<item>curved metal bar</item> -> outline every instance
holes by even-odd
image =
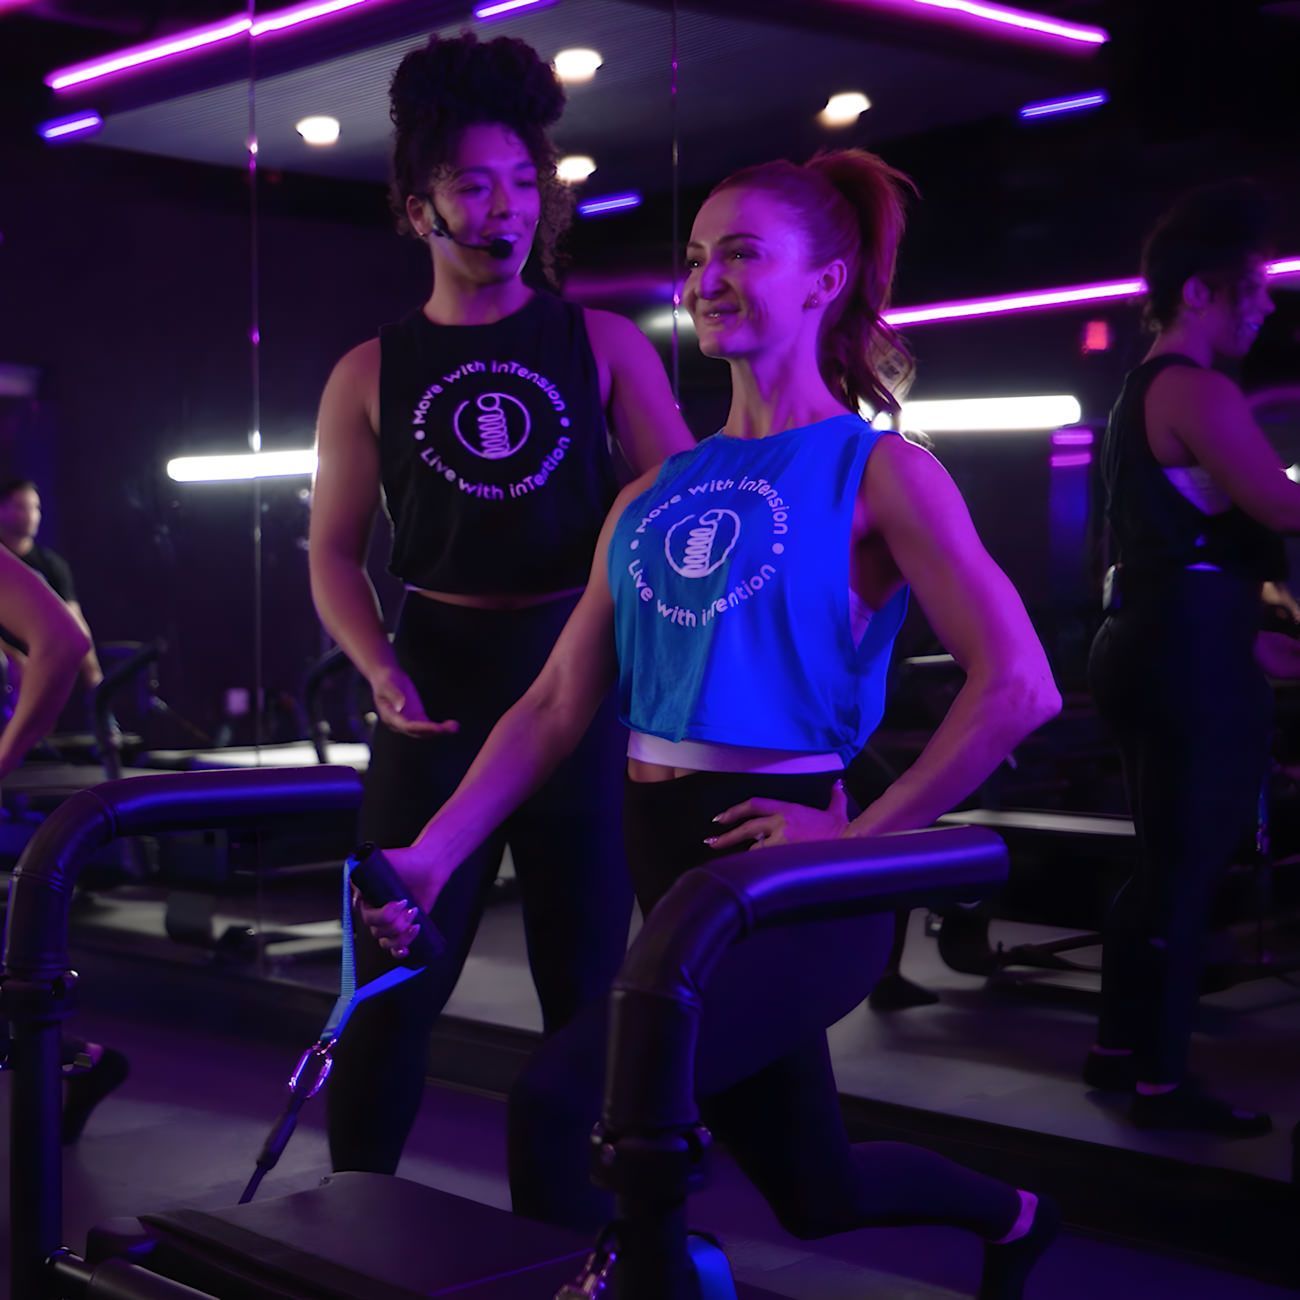
[[[610,1002],[610,1048],[607,1062],[603,1126],[612,1134],[687,1128],[699,1119],[694,1096],[694,1057],[704,989],[714,968],[729,947],[757,929],[793,923],[977,899],[1006,882],[1007,850],[997,835],[976,827],[952,827],[860,839],[783,846],[738,854],[686,873],[657,905],[633,944],[615,982]]]
[[[360,806],[360,781],[353,768],[323,766],[306,768],[164,773],[108,782],[76,794],[54,811],[27,845],[14,872],[9,899],[5,941],[5,973],[26,980],[56,978],[67,968],[68,905],[81,866],[91,852],[116,837],[300,817],[338,808]]]
[[[261,824],[359,805],[361,789],[356,771],[345,767],[314,766],[309,768],[163,773],[111,782],[80,792],[55,810],[28,844],[15,871],[9,897],[3,976],[0,983],[4,1014],[11,1024],[14,1085],[10,1118],[10,1294],[32,1298],[48,1295],[50,1262],[62,1243],[60,1023],[69,1010],[75,977],[68,973],[67,931],[71,894],[89,853],[118,836],[232,825],[252,821]]]

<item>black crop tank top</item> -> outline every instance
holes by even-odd
[[[1199,565],[1212,565],[1245,578],[1262,581],[1285,576],[1286,566],[1282,539],[1235,506],[1219,514],[1206,514],[1176,489],[1151,451],[1146,429],[1145,398],[1155,377],[1173,365],[1197,366],[1191,358],[1172,353],[1149,359],[1130,372],[1112,411],[1102,447],[1101,468],[1107,501],[1107,517],[1124,569],[1140,574]]]
[[[462,594],[536,594],[585,585],[598,533],[619,488],[604,421],[598,372],[581,307],[538,292],[523,308],[498,322],[480,326],[439,326],[418,311],[380,330],[380,459],[385,506],[395,531],[389,571],[411,586]]]

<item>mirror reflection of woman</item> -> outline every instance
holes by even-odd
[[[1130,373],[1112,413],[1102,452],[1108,518],[1121,560],[1108,612],[1091,650],[1090,677],[1098,707],[1119,737],[1139,845],[1138,868],[1112,904],[1105,931],[1101,1023],[1083,1072],[1089,1085],[1132,1092],[1131,1117],[1141,1127],[1198,1130],[1229,1136],[1260,1135],[1271,1127],[1268,1115],[1224,1102],[1188,1080],[1187,1063],[1214,894],[1237,852],[1246,847],[1256,824],[1274,706],[1261,664],[1272,676],[1300,676],[1300,642],[1276,632],[1261,632],[1261,585],[1285,577],[1280,534],[1300,532],[1300,484],[1290,481],[1235,382],[1214,367],[1244,357],[1273,308],[1267,285],[1268,211],[1261,195],[1245,183],[1192,192],[1167,213],[1148,239],[1143,267],[1156,337],[1144,361]]]
[[[433,290],[421,308],[341,358],[325,387],[320,410],[310,545],[312,591],[321,620],[372,687],[378,715],[361,819],[362,835],[381,842],[408,842],[455,788],[493,725],[538,674],[582,589],[601,523],[618,490],[621,461],[638,475],[691,444],[654,349],[626,318],[573,305],[527,285],[521,273],[535,251],[549,274],[570,209],[546,129],[560,116],[565,97],[552,69],[521,41],[504,38],[484,43],[468,33],[409,53],[392,78],[391,109],[395,128],[393,204],[401,230],[428,244]],[[508,840],[520,885],[529,959],[548,1033],[603,994],[624,953],[631,900],[620,839],[618,765],[623,742],[612,700],[599,707],[572,755],[469,858],[433,913],[449,949],[439,967],[360,1008],[339,1048],[328,1099],[333,1167],[393,1172],[422,1097],[428,1033],[456,983]],[[391,645],[364,565],[381,496],[395,532],[390,567],[408,591]],[[387,961],[366,935],[357,956],[361,979],[377,974]]]
[[[982,546],[954,484],[929,452],[865,422],[858,406],[897,410],[889,378],[907,369],[906,351],[883,320],[903,225],[903,178],[871,154],[841,150],[801,166],[776,162],[737,173],[715,189],[693,222],[685,296],[703,353],[729,364],[733,402],[722,430],[624,489],[603,528],[588,585],[542,674],[495,728],[463,783],[409,847],[389,854],[422,907],[454,887],[463,859],[567,754],[613,681],[630,731],[624,800],[627,854],[640,904],[648,912],[686,870],[741,848],[924,828],[970,793],[1021,739],[1060,708],[1050,669],[1019,597]],[[729,953],[709,986],[696,1073],[702,1115],[791,1232],[809,1238],[880,1223],[962,1226],[985,1241],[981,1300],[1018,1300],[1028,1271],[1056,1231],[1051,1204],[908,1144],[847,1142],[824,1031],[861,1001],[886,960],[894,918],[877,916],[757,934]],[[533,1218],[585,1227],[602,1222],[610,1209],[589,1179],[589,1134],[601,1111],[605,1009],[593,1006],[538,1049],[510,1095],[509,1154],[513,1208]],[[841,777],[882,716],[887,663],[911,590],[968,676],[962,690],[914,766],[861,813],[848,808]],[[414,935],[401,907],[364,911],[385,946],[401,954]]]

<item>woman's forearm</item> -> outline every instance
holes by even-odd
[[[1029,733],[1060,711],[1060,697],[1051,681],[1008,679],[983,685],[969,678],[915,763],[845,829],[846,836],[869,835],[927,827],[970,795]]]
[[[52,730],[67,699],[86,651],[87,642],[73,626],[66,636],[51,637],[49,644],[35,643],[30,645],[17,703],[13,714],[0,737],[0,776],[6,775],[17,766],[30,748]]]
[[[311,554],[310,561],[311,588],[314,604],[323,625],[363,676],[371,681],[383,669],[396,667],[396,658],[384,628],[377,596],[364,568],[349,556],[322,550]]]

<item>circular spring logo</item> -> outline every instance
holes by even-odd
[[[482,459],[497,460],[508,458],[520,450],[527,442],[531,429],[531,421],[527,408],[517,399],[505,393],[489,392],[458,405],[453,418],[453,427],[459,441],[469,451]]]
[[[731,509],[711,508],[698,515],[688,515],[674,524],[665,537],[665,555],[671,568],[683,578],[704,578],[716,571],[729,557],[739,540],[741,529],[740,517]]]

